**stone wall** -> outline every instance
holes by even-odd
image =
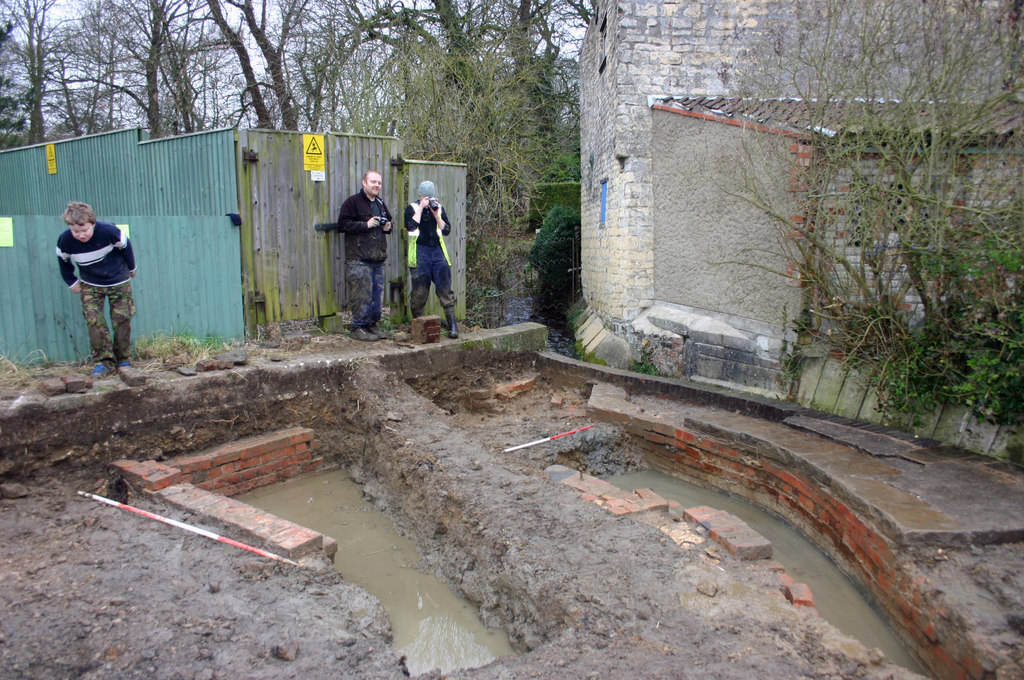
[[[594,22],[588,28],[581,56],[582,250],[584,297],[589,306],[607,321],[630,321],[653,302],[654,290],[653,228],[652,117],[647,96],[657,94],[725,94],[734,86],[739,63],[748,46],[764,39],[776,19],[785,13],[787,4],[776,0],[675,2],[677,1],[599,2]],[[605,219],[600,220],[602,183],[607,187]]]

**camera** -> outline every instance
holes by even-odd
[[[381,216],[377,216],[378,220],[378,225],[379,227],[383,227],[389,222],[388,218],[384,215],[379,215]]]
[[[430,209],[435,210],[439,207],[439,203],[436,198],[432,197],[431,197],[428,202]]]

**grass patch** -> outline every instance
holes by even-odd
[[[16,363],[7,358],[6,356],[0,355],[0,384],[7,386],[21,386],[29,384],[33,379],[34,374],[27,365]]]
[[[143,360],[150,359],[161,359],[175,356],[184,358],[187,363],[208,359],[215,354],[232,349],[232,343],[210,336],[200,338],[186,332],[178,332],[171,334],[160,333],[138,338],[133,345],[136,357]]]

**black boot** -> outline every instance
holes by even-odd
[[[458,339],[458,330],[454,310],[450,308],[444,309],[449,331],[449,337],[453,339]]]

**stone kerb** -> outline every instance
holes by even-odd
[[[337,541],[320,533],[277,517],[229,497],[256,488],[279,482],[323,467],[323,458],[312,456],[316,445],[312,430],[305,428],[292,428],[234,441],[197,454],[175,458],[165,462],[122,460],[111,462],[111,469],[133,489],[156,495],[169,504],[210,521],[229,526],[245,540],[262,542],[272,552],[293,559],[324,552],[332,561],[337,548]]]

